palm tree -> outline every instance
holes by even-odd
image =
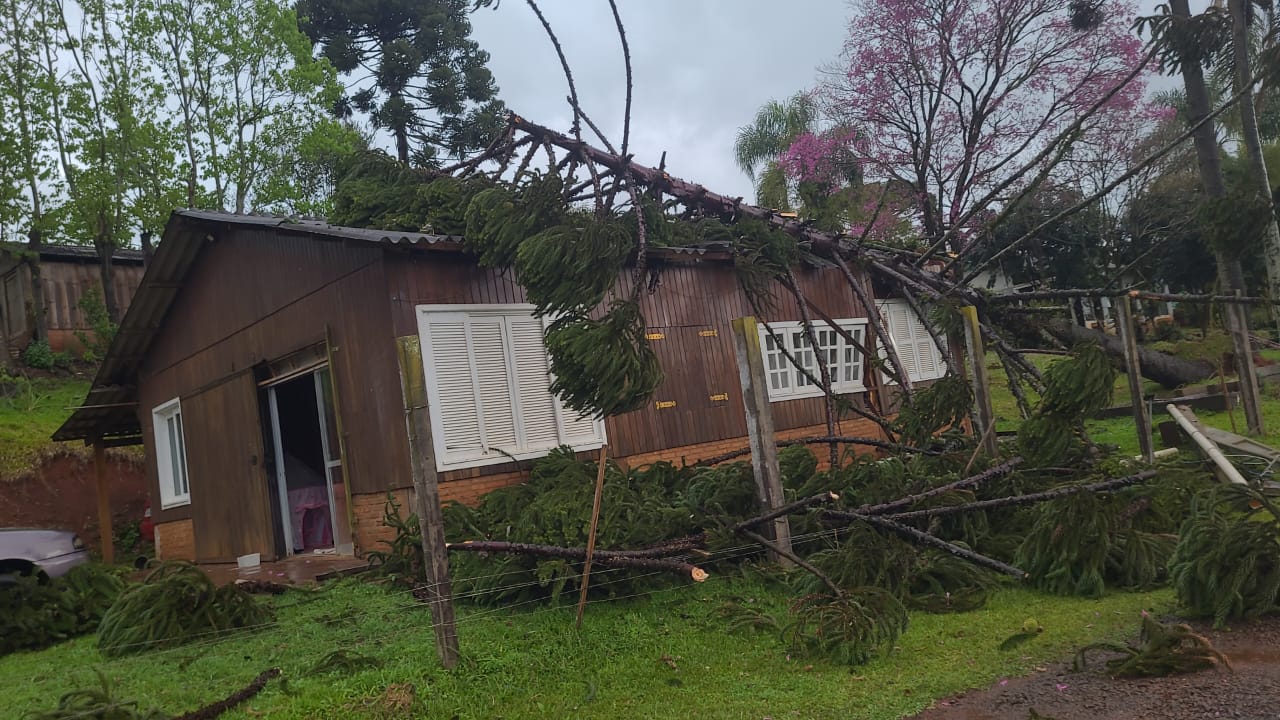
[[[739,128],[734,150],[737,164],[755,184],[757,205],[791,211],[790,188],[784,173],[777,163],[777,157],[788,148],[797,137],[812,130],[817,117],[817,110],[812,97],[805,93],[798,93],[783,102],[771,100],[758,110],[752,123]]]

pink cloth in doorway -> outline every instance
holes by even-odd
[[[317,485],[288,490],[293,549],[311,549],[332,547],[333,543],[329,507],[328,489],[323,485]]]

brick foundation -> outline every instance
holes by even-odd
[[[185,519],[155,524],[154,528],[156,557],[160,560],[178,559],[195,561],[194,535],[192,520]]]
[[[395,533],[382,522],[387,492],[352,495],[352,503],[355,520],[354,536],[358,555],[386,547],[383,543],[393,539]],[[685,446],[613,459],[624,467],[636,467],[660,461],[690,464],[748,447],[746,436],[706,443]],[[455,501],[474,506],[487,492],[525,482],[528,472],[505,472],[498,474],[441,481],[439,488],[442,505]],[[879,426],[867,420],[845,420],[838,425],[837,435],[883,439]],[[826,425],[817,425],[776,432],[778,441],[826,435]],[[402,516],[413,512],[411,489],[400,489],[392,492],[401,504]],[[812,446],[820,470],[829,469],[830,465],[826,446]],[[852,449],[858,452],[868,451],[868,447],[841,445],[840,452]]]

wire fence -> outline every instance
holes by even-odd
[[[149,661],[177,656],[188,663],[200,659],[214,659],[241,654],[244,648],[229,646],[221,653],[200,652],[233,640],[284,627],[290,620],[274,620],[234,629],[202,632],[188,637],[195,640],[168,647],[159,647],[172,641],[163,639],[120,645],[116,649],[145,652],[143,656],[129,654],[106,659],[94,667],[107,674],[142,657]],[[412,596],[443,584],[420,584],[410,587],[385,590],[396,602],[374,610],[364,610],[354,607],[347,608],[352,618],[364,622],[391,618],[413,610],[427,610],[429,603]],[[630,568],[593,569],[591,573],[593,592],[606,592],[609,588],[669,574],[666,570],[655,570],[639,573]],[[546,603],[547,597],[539,596],[491,607],[478,607],[456,617],[454,627],[466,627],[534,605]],[[738,560],[766,552],[755,542],[714,550],[698,561],[707,564]],[[534,579],[456,594],[451,597],[455,601],[475,600],[505,592],[548,585],[546,580]],[[632,600],[653,595],[688,590],[692,583],[684,582],[665,587],[589,599],[586,604],[594,606]],[[382,642],[402,638],[405,632],[434,632],[441,626],[433,624],[415,624],[388,633],[360,638],[364,642]],[[792,536],[792,545],[804,545],[836,537],[840,531],[831,529]],[[321,588],[314,590],[304,590],[310,597],[277,607],[277,611],[298,608],[324,597],[330,589]],[[448,582],[457,585],[509,575],[512,570],[452,579]],[[572,612],[573,606],[550,605],[519,614],[525,618],[552,612]],[[47,676],[31,679],[31,684],[38,686],[64,681],[62,677]],[[582,573],[556,576],[555,581],[570,581],[582,578]],[[595,582],[603,576],[609,576],[604,582]],[[719,579],[713,575],[708,581]]]

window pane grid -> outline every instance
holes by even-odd
[[[819,361],[825,364],[829,372],[833,391],[839,393],[862,391],[862,356],[856,346],[845,338],[846,332],[861,344],[864,320],[858,319],[838,320],[840,331],[828,326],[815,324],[811,329],[816,345],[810,342],[810,333],[797,321],[770,323],[768,329],[761,323],[760,334],[771,401],[821,396],[822,390],[815,381],[823,377]]]

